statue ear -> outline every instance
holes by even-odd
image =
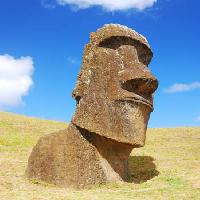
[[[80,86],[79,86],[75,88],[72,93],[72,97],[76,100],[77,104],[79,104],[79,102],[83,95],[82,91],[80,90]]]

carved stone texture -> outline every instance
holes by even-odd
[[[35,179],[67,187],[78,188],[84,188],[89,185],[114,181],[127,180],[127,174],[128,158],[132,149],[144,146],[146,134],[147,125],[150,114],[153,110],[153,95],[158,86],[158,81],[151,73],[147,67],[151,60],[153,54],[147,41],[144,37],[133,30],[121,25],[109,24],[91,34],[90,41],[85,47],[84,52],[82,66],[77,83],[72,95],[77,102],[77,106],[75,114],[69,126],[66,130],[48,135],[40,139],[38,143],[34,148],[30,156],[26,173],[29,179]]]

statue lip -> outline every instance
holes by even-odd
[[[153,109],[154,111],[153,105],[154,104],[150,101],[144,98],[143,97],[136,94],[133,95],[135,96],[132,96],[124,97],[123,100],[121,98],[121,101],[128,101],[126,102],[132,103],[136,102],[140,104],[142,104],[150,108],[152,113]]]

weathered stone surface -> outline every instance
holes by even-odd
[[[112,24],[103,26],[104,27],[91,34],[90,41],[85,47],[82,66],[78,79],[76,87],[72,94],[77,102],[77,106],[75,114],[69,126],[66,130],[43,137],[34,148],[30,156],[26,173],[29,178],[36,179],[68,187],[79,188],[83,188],[89,185],[111,181],[126,180],[127,176],[127,171],[128,157],[132,149],[143,146],[145,142],[146,130],[148,121],[150,114],[153,110],[153,94],[158,86],[158,81],[150,72],[147,67],[151,60],[153,54],[147,41],[142,35],[124,26]]]
[[[120,143],[100,136],[94,133],[91,134],[86,131],[71,124],[68,129],[42,137],[34,148],[30,157],[26,173],[29,178],[37,180],[40,180],[62,186],[77,188],[83,188],[90,185],[107,182],[108,181],[119,181],[127,178],[127,159],[132,149],[131,145]]]
[[[113,25],[108,25],[100,29],[95,33],[91,33],[91,41],[85,48],[83,59],[83,63],[76,87],[73,93],[74,98],[77,100],[78,105],[72,122],[77,125],[87,130],[112,139],[137,146],[144,146],[146,127],[150,112],[153,110],[153,100],[152,95],[157,87],[158,86],[158,82],[155,77],[151,74],[147,67],[152,57],[152,53],[145,38],[134,31],[123,26]]]

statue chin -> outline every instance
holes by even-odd
[[[137,106],[133,109],[131,109],[127,112],[128,116],[129,129],[123,133],[124,135],[129,134],[130,134],[131,142],[136,147],[140,147],[144,146],[145,143],[147,126],[151,111],[145,107],[147,106],[135,105]]]
[[[76,113],[72,119],[72,123],[73,123],[89,132],[97,134],[101,136],[109,138],[113,140],[133,145],[135,148],[139,147],[144,146],[146,137],[146,132],[147,126],[151,111],[146,105],[134,103],[126,102],[106,102],[102,105],[106,105],[103,107],[101,107],[101,110],[97,109],[89,110],[87,102],[84,103],[77,107]],[[93,108],[98,108],[97,104],[90,107]],[[82,113],[86,113],[84,117],[80,117]]]
[[[121,136],[122,142],[134,145],[135,148],[144,146],[145,143],[147,126],[151,111],[147,106],[141,104],[131,103],[126,102],[123,104],[119,104],[118,112],[123,125],[122,127],[121,125],[121,129],[115,130],[115,132],[120,132]]]

